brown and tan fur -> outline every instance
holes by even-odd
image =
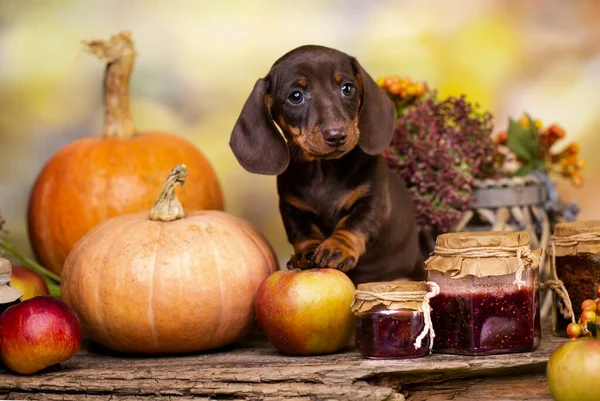
[[[394,120],[394,109],[390,100],[354,58],[336,50],[319,46],[302,46],[286,54],[275,63],[265,78],[259,79],[245,104],[232,132],[230,144],[237,159],[244,168],[253,173],[276,175],[282,220],[294,252],[288,264],[290,268],[335,268],[345,272],[355,283],[390,280],[406,277],[422,280],[423,272],[413,205],[405,184],[389,170],[381,153],[391,142]]]

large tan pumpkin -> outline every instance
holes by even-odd
[[[176,166],[170,173],[162,193],[150,212],[115,217],[94,228],[78,242],[66,260],[61,281],[62,298],[79,316],[86,332],[96,341],[114,350],[149,354],[200,351],[219,347],[238,341],[253,327],[254,317],[253,305],[256,291],[262,280],[277,269],[276,257],[266,239],[247,222],[221,211],[196,211],[185,214],[174,192],[175,185],[184,181],[187,170],[184,166]]]
[[[85,138],[73,142],[63,148],[50,159],[39,174],[31,191],[28,210],[28,233],[33,250],[41,264],[56,274],[60,274],[65,260],[75,243],[87,232],[99,223],[111,217],[149,210],[162,187],[165,174],[176,164],[185,164],[190,168],[189,187],[181,191],[181,201],[188,210],[223,209],[223,202],[220,184],[211,165],[202,152],[186,139],[164,132],[138,132],[133,121],[129,98],[129,83],[136,53],[133,41],[128,32],[111,37],[110,41],[95,41],[88,43],[88,49],[107,63],[104,85],[105,113],[105,131],[102,136]]]

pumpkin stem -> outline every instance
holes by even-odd
[[[129,97],[129,83],[135,60],[137,54],[129,31],[125,31],[112,36],[109,41],[99,40],[84,42],[86,52],[96,55],[101,60],[107,63],[105,71],[103,89],[105,112],[104,116],[105,126],[104,137],[111,138],[129,138],[135,135],[136,129],[132,115]]]
[[[150,220],[169,222],[184,217],[185,213],[181,204],[175,193],[175,187],[180,184],[184,185],[187,174],[187,166],[183,165],[177,165],[171,169],[161,192],[150,211],[149,216]]]

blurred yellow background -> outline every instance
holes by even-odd
[[[576,190],[565,184],[564,196],[581,204],[580,218],[600,218],[600,211],[595,204],[600,192],[600,158],[596,156],[600,141],[600,0],[555,0],[535,1],[477,0],[446,1],[442,0],[387,1],[379,0],[232,1],[150,0],[58,1],[0,0],[0,204],[14,245],[29,252],[25,222],[27,196],[38,172],[51,156],[70,141],[103,132],[101,86],[104,69],[102,63],[82,51],[81,40],[106,39],[121,30],[131,30],[139,52],[132,81],[133,114],[139,130],[164,130],[186,137],[205,153],[221,179],[227,211],[248,220],[267,236],[284,264],[291,251],[278,212],[275,178],[252,175],[238,165],[228,146],[230,131],[256,79],[265,75],[274,61],[285,52],[304,44],[318,44],[337,48],[356,57],[373,77],[395,74],[408,75],[417,80],[425,80],[444,95],[464,93],[494,114],[497,130],[505,128],[508,115],[518,118],[524,110],[548,124],[556,121],[566,129],[568,139],[579,141],[586,164],[584,187]]]

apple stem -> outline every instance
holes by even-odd
[[[4,240],[0,240],[0,247],[10,254],[17,258],[23,263],[35,271],[43,276],[52,280],[59,283],[60,281],[60,277],[45,268],[36,262],[32,259],[25,256],[15,249],[14,247]]]

